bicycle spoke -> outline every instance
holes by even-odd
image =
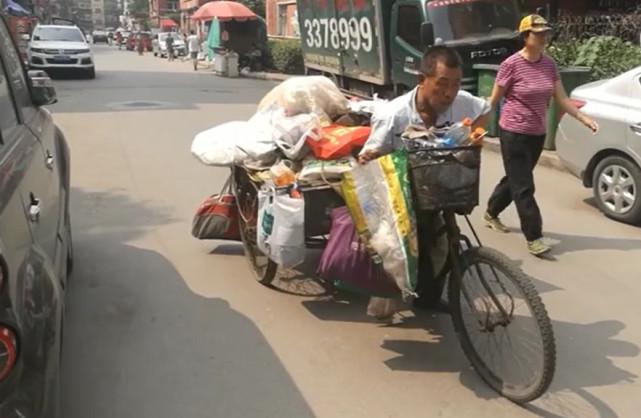
[[[458,290],[460,294],[458,307],[459,323],[473,349],[474,356],[468,355],[486,381],[499,392],[509,397],[507,393],[525,393],[525,399],[533,392],[537,396],[549,385],[550,374],[545,375],[543,371],[546,366],[544,338],[532,304],[537,301],[531,299],[520,283],[514,280],[515,275],[509,269],[504,271],[500,264],[493,264],[495,259],[490,257],[489,261],[479,260],[464,267]]]

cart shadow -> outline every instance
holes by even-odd
[[[524,407],[544,418],[582,418],[596,416],[602,418],[618,417],[617,413],[603,400],[589,392],[587,388],[636,383],[638,376],[615,365],[612,358],[637,358],[641,352],[638,346],[633,343],[616,338],[626,325],[616,319],[588,324],[582,324],[560,321],[553,321],[553,329],[555,333],[557,348],[557,366],[554,381],[546,394],[538,400]],[[478,396],[487,399],[499,398],[498,394],[485,388],[476,374],[462,374],[460,378],[462,384],[474,391]]]
[[[555,379],[547,393],[540,399],[524,407],[540,416],[548,418],[583,418],[595,416],[606,418],[618,416],[604,400],[588,392],[587,388],[636,383],[639,376],[615,365],[613,358],[637,358],[641,352],[637,345],[616,337],[625,329],[625,324],[615,319],[588,324],[583,324],[560,321],[552,321],[557,347],[557,365]],[[370,323],[385,327],[423,330],[430,335],[429,341],[397,339],[386,339],[380,347],[397,355],[383,362],[393,371],[438,373],[445,372],[460,372],[459,381],[479,397],[488,400],[500,398],[498,394],[491,390],[474,371],[461,349],[448,315],[413,309],[409,315],[403,316],[392,324],[385,324],[366,315],[368,298],[350,295],[341,300],[331,299],[308,301],[302,302],[306,309],[320,320],[327,321]]]
[[[275,291],[293,296],[310,297],[318,297],[326,295],[331,291],[331,286],[322,282],[316,275],[316,269],[321,252],[316,250],[308,250],[305,262],[302,265],[292,269],[279,269],[274,281],[268,286]],[[210,255],[238,256],[245,257],[245,251],[242,243],[228,242],[222,242],[209,252]]]

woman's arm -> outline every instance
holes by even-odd
[[[506,91],[506,88],[501,86],[497,83],[495,82],[493,89],[492,94],[489,100],[489,104],[490,104],[492,110],[496,109],[496,107],[500,101],[504,96]]]
[[[588,128],[594,132],[597,132],[599,128],[598,124],[579,110],[570,99],[567,95],[563,86],[560,80],[557,80],[555,84],[554,96],[557,104],[561,109],[563,111],[576,119]]]

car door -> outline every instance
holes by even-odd
[[[30,156],[22,161],[29,166],[19,168],[24,171],[21,187],[21,193],[36,246],[42,249],[47,259],[57,271],[61,252],[61,244],[58,234],[62,216],[61,192],[60,187],[61,183],[55,156],[56,149],[55,130],[50,113],[43,109],[37,109],[32,105],[24,71],[13,43],[5,26],[0,24],[0,64],[3,69],[6,86],[15,104],[18,124],[16,134],[26,146]]]
[[[33,155],[33,148],[38,148],[39,144],[34,140],[21,141],[22,129],[19,122],[18,113],[15,107],[9,88],[9,83],[1,65],[0,67],[0,257],[3,263],[2,280],[15,280],[25,261],[32,242],[31,234],[27,219],[20,188],[25,174],[25,169],[30,166]],[[16,300],[17,286],[2,283],[1,288],[12,293],[10,300]]]
[[[421,25],[424,20],[423,12],[420,3],[415,1],[405,0],[395,3],[392,14],[391,48],[393,80],[395,84],[402,84],[408,89],[415,88],[420,70],[422,55],[421,51],[423,47],[420,40]]]
[[[627,111],[626,122],[628,126],[626,128],[628,149],[637,156],[637,160],[641,160],[641,70],[633,77],[632,85],[630,89],[630,97],[628,101],[629,105]]]

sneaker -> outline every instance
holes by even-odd
[[[490,214],[486,212],[484,216],[485,223],[486,227],[487,227],[498,232],[506,233],[510,232],[508,228],[503,224],[499,218],[500,217],[492,217]]]
[[[551,250],[551,247],[544,242],[543,239],[537,239],[537,240],[529,242],[528,243],[528,249],[531,254],[537,256],[543,255]]]

